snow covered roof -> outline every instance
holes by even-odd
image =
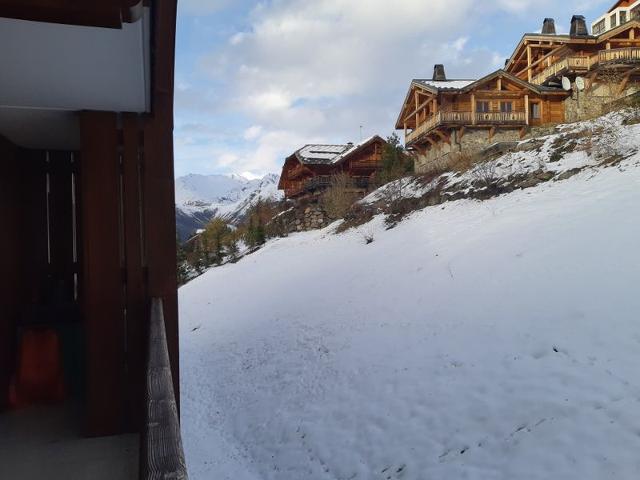
[[[475,82],[477,80],[471,79],[456,79],[440,81],[433,80],[427,79],[414,79],[413,82],[425,86],[439,90],[452,90],[461,89]]]
[[[299,161],[304,164],[319,165],[333,165],[339,163],[356,151],[377,139],[384,141],[379,135],[374,135],[356,144],[351,143],[347,144],[332,145],[316,144],[307,145],[298,150],[295,154]]]
[[[345,145],[310,144],[305,146],[294,153],[301,163],[308,164],[332,164],[334,159],[335,158],[346,150],[350,148],[349,144]]]

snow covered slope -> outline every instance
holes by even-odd
[[[640,117],[637,112],[612,114],[593,121],[564,126],[486,164],[502,180],[516,176],[531,186],[541,178],[553,180],[483,201],[457,200],[414,212],[390,229],[382,216],[344,234],[335,234],[332,227],[268,242],[262,249],[236,263],[213,269],[180,289],[181,320],[182,414],[184,440],[192,478],[266,479],[527,479],[632,479],[640,475],[640,382],[636,381],[640,352]],[[463,174],[445,174],[443,192],[489,188],[473,169]],[[404,197],[426,196],[435,186],[415,181],[399,190]],[[370,206],[399,193],[391,184],[362,201]]]
[[[640,475],[640,384],[636,370],[640,361],[640,156],[636,154],[614,167],[588,169],[567,180],[547,183],[482,202],[463,200],[417,211],[393,229],[387,231],[381,218],[337,236],[326,230],[299,234],[269,242],[266,247],[236,264],[214,269],[180,289],[181,320],[182,424],[189,468],[193,479],[505,479],[633,479]],[[373,243],[365,245],[364,235],[373,235]]]
[[[258,199],[269,200],[279,200],[283,194],[277,190],[278,176],[270,173],[261,179],[250,180],[238,175],[201,175],[191,174],[176,179],[176,211],[178,231],[180,238],[184,239],[195,230],[202,227],[214,216],[220,216],[232,221],[238,220]]]

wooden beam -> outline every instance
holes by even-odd
[[[125,383],[124,314],[120,212],[120,167],[118,153],[118,140],[115,112],[80,112],[80,124],[82,144],[81,186],[82,190],[81,219],[84,254],[83,265],[83,311],[86,335],[87,421],[87,434],[94,436],[102,436],[124,432]]]
[[[472,93],[471,96],[472,119],[472,124],[475,125],[477,121],[476,109],[477,109],[475,93]]]
[[[532,69],[531,71],[532,57],[531,46],[527,44],[527,67],[528,81],[531,82],[532,78]]]
[[[524,96],[525,110],[526,124],[529,125],[529,98],[528,94]]]
[[[466,132],[466,127],[464,126],[462,126],[459,131],[458,139],[461,141],[464,136]]]
[[[497,127],[493,126],[489,129],[489,133],[488,138],[490,142],[492,140],[494,135],[495,135],[496,128]]]
[[[438,130],[433,131],[442,139],[445,143],[450,144],[450,136]]]

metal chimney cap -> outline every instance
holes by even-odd
[[[573,36],[588,36],[589,34],[586,24],[585,16],[581,15],[574,15],[571,20],[571,24],[570,35]]]
[[[434,71],[432,80],[435,81],[445,81],[447,80],[444,66],[443,64],[437,64],[435,65],[434,66]]]
[[[542,33],[543,34],[552,35],[556,35],[555,19],[551,18],[545,18],[543,22]]]

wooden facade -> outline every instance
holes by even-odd
[[[519,136],[524,135],[528,127],[549,123],[560,123],[565,119],[562,103],[567,94],[561,90],[534,86],[504,71],[500,70],[476,81],[466,80],[413,80],[395,127],[404,130],[406,145],[421,154],[442,143],[450,143],[453,131],[458,133],[457,138],[461,140],[467,132],[485,130],[488,143],[497,132],[507,130],[518,132]]]
[[[640,16],[629,19],[624,23],[597,36],[589,35],[525,34],[507,62],[505,70],[521,79],[537,85],[546,86],[561,86],[561,77],[568,77],[572,82],[578,76],[584,76],[588,83],[594,81],[600,72],[614,68],[628,78],[639,75],[640,59]],[[580,21],[574,18],[573,22]]]
[[[106,0],[90,2],[55,0],[0,0],[0,19],[32,20],[29,28],[38,28],[38,22],[54,24],[77,35],[77,26],[97,28],[117,35],[125,23],[139,25],[143,20],[150,24],[148,51],[152,53],[147,86],[149,109],[96,110],[61,106],[60,119],[72,116],[70,137],[79,139],[61,150],[57,138],[29,138],[21,145],[22,137],[8,138],[16,132],[0,130],[0,216],[3,226],[0,245],[0,411],[11,404],[10,390],[14,387],[21,334],[26,329],[45,327],[58,331],[73,331],[79,346],[74,350],[73,369],[66,374],[66,398],[76,395],[85,407],[84,432],[90,437],[132,432],[142,433],[145,417],[146,367],[151,299],[156,297],[163,303],[164,321],[174,391],[179,399],[178,331],[175,212],[173,162],[173,78],[176,0],[145,2],[129,0]],[[18,106],[0,110],[0,115],[20,114]],[[20,48],[6,43],[0,49]],[[96,90],[96,97],[103,98],[105,92]],[[92,30],[86,27],[80,34],[90,34]],[[143,83],[132,87],[142,91]],[[31,100],[27,91],[25,101]]]
[[[297,198],[318,194],[330,185],[332,176],[337,174],[346,173],[351,179],[354,191],[365,191],[381,167],[383,149],[386,142],[382,138],[376,135],[356,145],[351,144],[343,145],[307,145],[289,156],[285,161],[280,178],[278,188],[285,191],[285,198]]]

